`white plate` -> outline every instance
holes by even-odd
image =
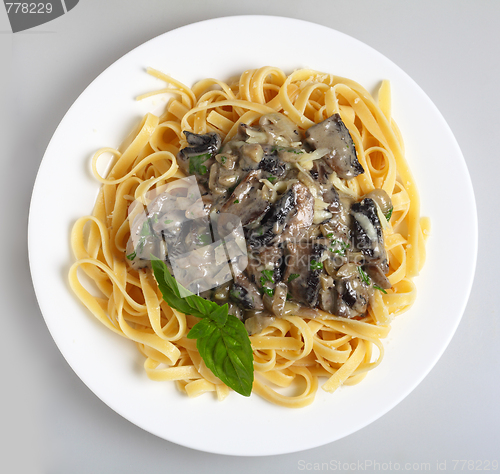
[[[193,24],[164,34],[131,51],[103,72],[79,97],[62,120],[48,147],[39,171],[32,198],[29,226],[29,255],[34,285],[40,307],[53,338],[73,370],[102,401],[131,422],[160,437],[185,446],[214,453],[238,455],[266,455],[293,452],[329,443],[364,427],[391,409],[414,389],[435,364],[448,344],[462,316],[472,284],[477,251],[477,222],[473,190],[462,154],[447,124],[425,93],[401,70],[385,57],[359,41],[323,26],[291,19],[259,16],[221,18]],[[147,75],[144,69],[150,65],[189,85],[206,76],[226,79],[247,69],[265,65],[276,65],[288,72],[303,66],[352,78],[373,92],[381,79],[390,79],[393,89],[393,113],[405,139],[408,159],[421,193],[423,214],[432,219],[432,233],[428,245],[428,260],[421,275],[417,278],[418,298],[412,310],[395,321],[386,345],[386,355],[381,365],[357,386],[342,388],[333,395],[320,390],[313,405],[303,409],[293,410],[273,406],[254,395],[247,399],[234,393],[223,402],[218,402],[209,394],[191,400],[178,393],[172,384],[149,381],[142,369],[142,359],[133,344],[110,332],[92,317],[70,291],[67,281],[67,271],[73,259],[69,246],[69,232],[76,218],[91,212],[98,188],[90,173],[90,158],[101,146],[117,146],[145,112],[156,110],[163,104],[159,98],[138,102],[133,99],[139,94],[162,87],[163,83]]]

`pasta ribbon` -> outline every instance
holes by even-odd
[[[389,262],[388,278],[393,287],[386,292],[376,291],[366,316],[360,320],[342,318],[322,311],[317,318],[289,315],[276,319],[258,334],[251,336],[255,372],[254,393],[275,404],[292,408],[303,407],[313,402],[321,377],[323,390],[333,392],[343,385],[357,384],[382,361],[384,353],[383,339],[389,334],[391,321],[411,307],[417,297],[414,280],[425,260],[425,242],[431,230],[428,219],[420,217],[420,206],[416,185],[405,157],[402,136],[392,116],[390,82],[382,81],[377,100],[360,85],[349,79],[307,69],[297,70],[287,76],[280,68],[267,66],[245,72],[228,82],[210,78],[200,80],[191,88],[150,67],[148,73],[166,83],[165,88],[142,95],[138,99],[165,92],[171,97],[161,118],[148,113],[118,149],[104,148],[97,151],[92,160],[92,172],[101,186],[92,214],[76,220],[71,233],[71,245],[76,259],[69,272],[69,283],[75,294],[95,317],[111,331],[134,342],[144,358],[144,369],[150,380],[175,382],[180,391],[192,398],[211,391],[218,400],[224,400],[231,391],[206,366],[196,348],[196,341],[186,338],[197,319],[169,307],[162,298],[152,273],[148,269],[134,270],[127,264],[126,247],[135,210],[129,215],[129,206],[134,199],[146,204],[148,194],[163,187],[177,188],[176,178],[183,177],[175,157],[187,143],[183,131],[198,133],[217,132],[225,143],[236,134],[241,123],[252,125],[264,114],[282,112],[303,131],[335,113],[339,113],[354,141],[358,157],[366,172],[347,182],[337,179],[333,184],[356,200],[376,188],[383,188],[391,198],[393,205],[392,217],[384,230],[385,244]],[[104,155],[112,157],[106,175],[98,173],[99,163]],[[276,187],[267,180],[268,191],[276,193]]]

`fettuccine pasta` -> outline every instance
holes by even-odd
[[[192,397],[213,391],[220,401],[229,395],[230,389],[211,373],[198,353],[195,342],[186,335],[199,319],[175,310],[164,301],[150,268],[135,270],[126,259],[130,230],[129,206],[161,186],[170,186],[185,175],[179,166],[177,155],[186,144],[185,131],[200,134],[216,132],[226,143],[237,135],[239,124],[255,124],[262,115],[277,112],[285,115],[303,131],[337,113],[348,129],[356,148],[358,160],[366,172],[349,180],[337,179],[333,184],[340,191],[358,201],[373,189],[382,189],[390,196],[393,206],[392,216],[383,230],[389,268],[387,275],[391,288],[386,291],[375,291],[364,316],[357,318],[340,317],[321,310],[313,317],[307,313],[289,314],[276,318],[259,332],[250,336],[254,357],[255,380],[252,391],[271,402],[286,407],[302,407],[312,403],[319,386],[327,392],[333,392],[343,385],[357,384],[382,361],[384,353],[383,339],[388,335],[392,320],[410,308],[417,297],[414,281],[425,261],[425,240],[429,231],[429,220],[421,217],[417,188],[405,157],[402,137],[391,113],[391,94],[389,82],[383,81],[376,100],[358,82],[311,70],[298,70],[289,75],[274,66],[247,71],[227,83],[214,79],[202,79],[191,88],[154,69],[147,70],[150,74],[166,82],[166,88],[153,93],[169,93],[171,98],[160,118],[148,113],[119,148],[102,148],[92,159],[93,175],[102,184],[93,213],[77,220],[71,234],[71,244],[76,260],[69,272],[70,285],[75,294],[97,319],[110,330],[134,342],[145,358],[144,368],[149,378],[156,381],[174,381],[180,391]],[[104,156],[113,157],[107,176],[100,176],[97,162]]]

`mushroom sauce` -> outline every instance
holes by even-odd
[[[148,215],[131,224],[131,233],[141,236],[141,246],[134,245],[132,238],[126,251],[129,264],[137,269],[150,265],[148,256],[152,253],[165,260],[172,272],[172,254],[183,256],[194,250],[199,252],[196,258],[186,258],[184,264],[177,264],[192,283],[190,290],[220,304],[229,303],[229,313],[243,320],[250,335],[258,332],[275,318],[290,314],[314,318],[319,314],[318,309],[343,317],[358,319],[364,317],[373,293],[392,287],[386,276],[389,270],[382,229],[392,212],[392,202],[385,191],[377,188],[357,201],[344,183],[365,171],[358,160],[354,142],[340,116],[336,114],[310,128],[302,135],[294,123],[281,113],[262,115],[257,126],[241,124],[235,137],[223,145],[220,137],[215,133],[199,135],[184,131],[188,145],[179,152],[177,158],[178,165],[187,176],[194,176],[199,200],[176,211],[179,219],[166,211],[171,208],[171,197],[158,197],[148,208]],[[233,276],[223,278],[213,261],[204,259],[202,249],[215,240],[210,234],[209,222],[225,235],[234,230],[233,246],[245,250],[245,258],[238,271],[233,258]],[[200,282],[213,279],[206,290]],[[197,218],[186,220],[188,211]]]

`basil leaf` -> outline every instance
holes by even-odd
[[[219,308],[219,305],[216,304],[201,297],[197,297],[196,295],[193,295],[193,302],[196,307],[204,316],[208,316],[215,309]]]
[[[197,339],[197,347],[200,354],[208,368],[224,383],[237,392],[245,396],[249,396],[251,394],[253,382],[253,354],[249,338],[246,330],[243,324],[239,319],[232,315],[228,315],[226,323],[223,327],[216,327],[208,336]],[[216,326],[213,322],[211,326]]]
[[[190,314],[194,316],[203,317],[207,315],[197,306],[195,297],[200,298],[195,295],[183,297],[180,295],[179,286],[180,286],[185,294],[190,294],[190,292],[178,284],[172,276],[171,276],[165,263],[159,259],[151,255],[151,261],[154,274],[164,300],[173,308],[186,314]]]
[[[228,315],[228,305],[227,303],[222,306],[218,306],[218,304],[216,309],[210,313],[209,318],[211,320],[220,328],[224,326],[226,323]]]
[[[212,323],[212,321],[206,318],[202,318],[200,321],[193,326],[187,335],[187,339],[200,339],[206,337],[210,337],[213,332],[216,328],[215,324]]]
[[[151,260],[154,275],[164,299],[171,307],[186,314],[190,314],[202,318],[189,332],[187,337],[191,339],[197,339],[197,348],[207,367],[226,385],[242,395],[249,396],[252,390],[253,378],[253,353],[249,337],[244,325],[239,319],[232,315],[228,315],[228,304],[221,306],[191,293],[176,282],[163,261],[152,255]],[[182,298],[181,293],[188,295]]]

